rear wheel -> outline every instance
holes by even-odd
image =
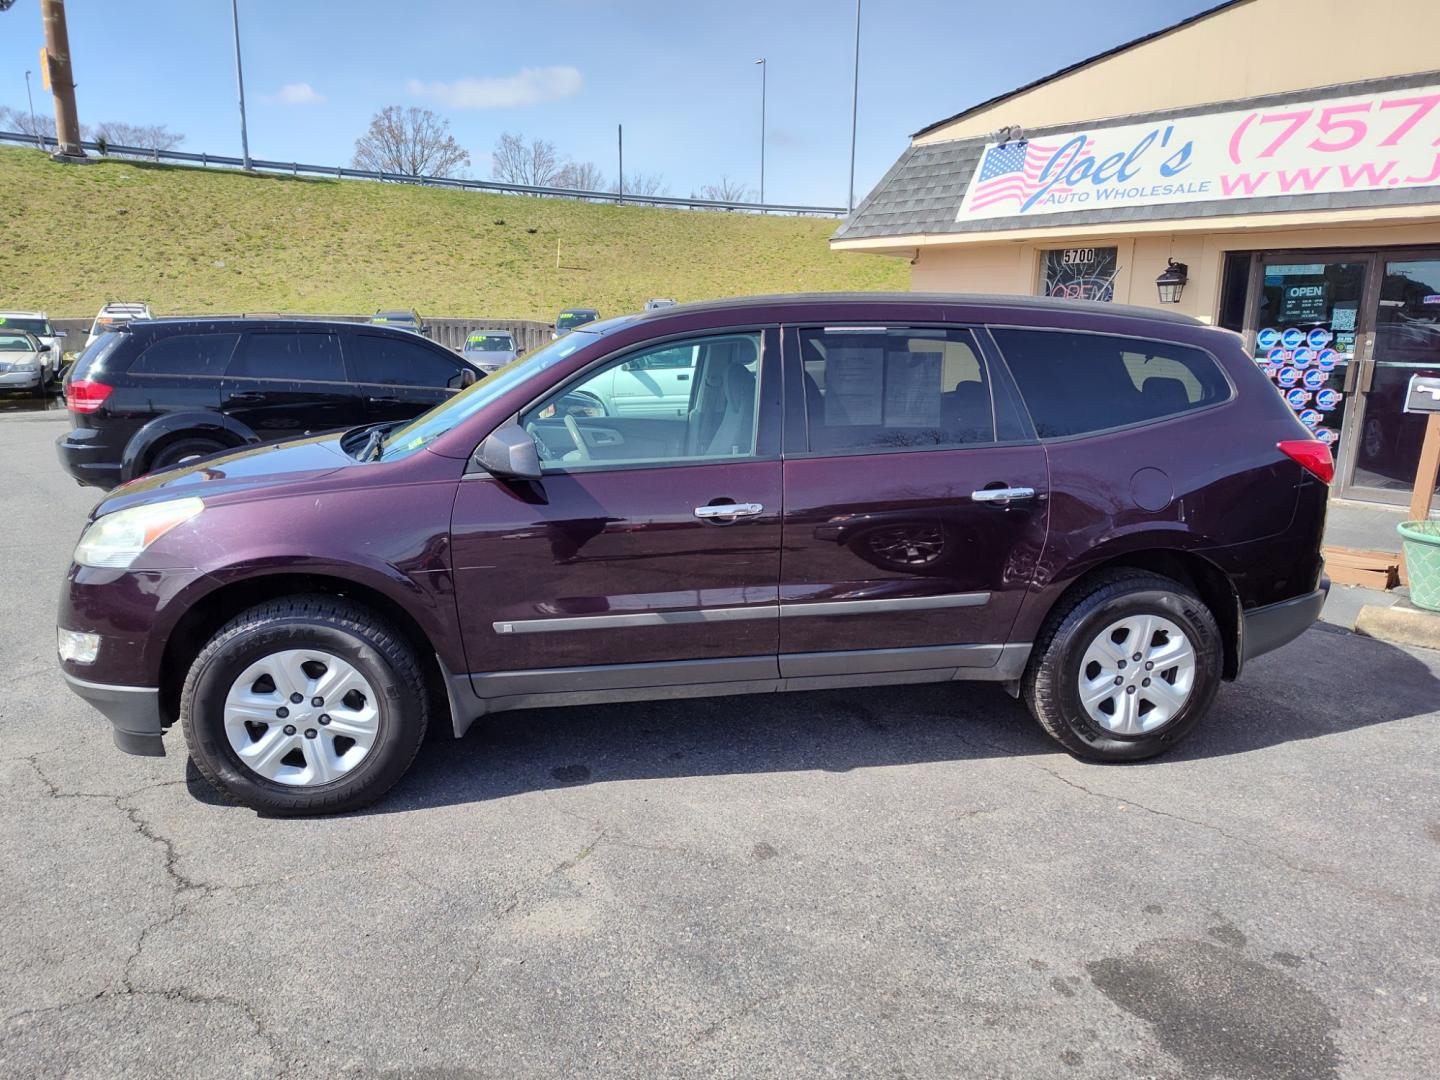
[[[405,773],[421,746],[428,720],[428,689],[412,648],[396,631],[367,609],[340,599],[317,596],[275,601],[249,610],[222,627],[193,663],[181,696],[181,722],[194,764],[216,787],[247,807],[277,815],[335,813],[355,809],[379,798]]]
[[[1075,755],[1101,761],[1137,760],[1163,753],[1186,735],[1209,709],[1221,680],[1224,650],[1216,621],[1202,600],[1181,582],[1149,572],[1120,570],[1099,574],[1083,583],[1047,620],[1023,684],[1025,702],[1045,730]]]
[[[150,462],[149,471],[157,471],[179,465],[189,460],[207,456],[227,449],[226,444],[204,437],[184,436],[161,447]]]

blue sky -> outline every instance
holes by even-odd
[[[854,0],[731,0],[711,5],[675,0],[531,0],[523,3],[470,0],[240,0],[251,152],[255,157],[346,164],[372,113],[389,103],[427,105],[450,119],[458,141],[472,153],[472,176],[489,176],[489,151],[503,130],[553,140],[565,155],[615,171],[615,124],[624,123],[626,171],[661,172],[673,194],[683,195],[726,174],[755,187],[759,178],[760,55],[769,61],[766,190],[768,200],[843,205],[847,195]],[[1043,74],[1211,7],[1215,0],[1021,0],[991,4],[968,0],[864,0],[856,199],[878,181],[916,129]],[[239,154],[229,0],[70,0],[67,6],[81,120],[163,123],[187,136],[184,149]],[[24,70],[34,68],[43,38],[38,0],[20,0],[0,18],[0,105],[25,108]],[[50,111],[46,95],[37,98],[37,111]]]

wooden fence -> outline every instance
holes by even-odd
[[[551,324],[536,321],[444,316],[423,318],[427,337],[458,352],[471,332],[483,330],[497,330],[510,331],[521,348],[530,351],[550,341],[553,328]],[[94,318],[57,318],[51,320],[53,328],[68,332],[63,351],[77,353],[82,350]],[[188,318],[227,317],[284,318],[354,322],[367,322],[371,315],[323,315],[249,312],[238,316],[207,315],[175,316]]]

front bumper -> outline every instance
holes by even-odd
[[[1327,597],[1330,586],[1330,578],[1322,576],[1319,588],[1312,592],[1281,602],[1253,609],[1243,614],[1243,661],[1247,662],[1259,656],[1279,648],[1298,637],[1318,619]]]
[[[158,689],[87,682],[62,671],[70,689],[106,716],[113,725],[114,742],[121,751],[138,756],[165,756],[162,736],[163,728]]]
[[[37,389],[44,385],[46,374],[45,369],[30,371],[14,371],[0,372],[0,391],[31,390]]]

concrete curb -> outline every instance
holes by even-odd
[[[1427,612],[1413,607],[1382,607],[1374,605],[1364,605],[1355,619],[1355,633],[1399,644],[1435,649],[1440,649],[1440,613]]]

